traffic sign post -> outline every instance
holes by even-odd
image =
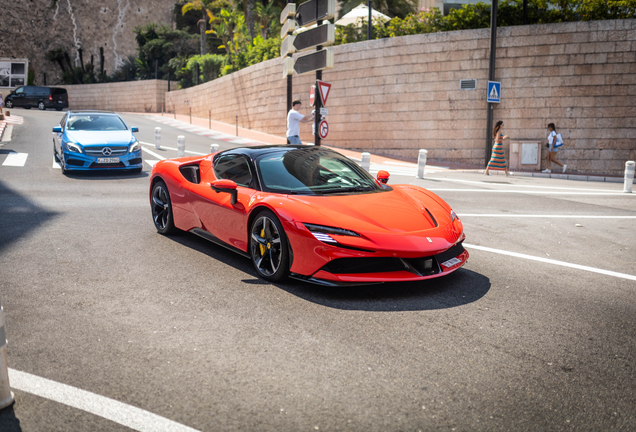
[[[323,119],[320,123],[319,128],[319,132],[320,138],[324,139],[327,137],[329,128],[327,120]]]
[[[315,91],[316,87],[314,84],[310,89],[310,105],[312,108],[315,104]]]
[[[488,81],[487,102],[492,103],[500,103],[501,101],[501,84],[500,82]]]

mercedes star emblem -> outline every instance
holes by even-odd
[[[106,156],[110,156],[112,153],[112,149],[109,147],[104,147],[102,151],[103,155]]]

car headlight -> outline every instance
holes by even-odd
[[[69,152],[82,153],[82,150],[80,146],[74,143],[68,142],[65,143],[66,148]]]
[[[330,243],[337,243],[337,240],[331,237],[331,235],[337,235],[359,237],[361,236],[359,234],[352,231],[340,228],[319,225],[304,223],[305,227],[314,235],[314,237],[320,241]]]
[[[129,152],[132,153],[140,150],[140,144],[139,142],[135,140],[130,147],[130,148]]]

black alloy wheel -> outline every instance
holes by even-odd
[[[250,249],[252,261],[256,270],[261,278],[274,282],[280,281],[286,278],[289,273],[289,252],[287,239],[283,227],[279,220],[273,212],[269,210],[265,210],[257,215],[252,224],[250,230]]]
[[[151,210],[154,223],[158,232],[165,235],[176,233],[176,228],[173,221],[173,216],[170,197],[166,184],[163,181],[159,180],[153,187],[151,195]]]
[[[44,102],[40,101],[38,104],[38,109],[41,110],[45,110],[46,108]]]
[[[6,108],[11,109],[13,108],[13,102],[11,100],[7,100],[5,106],[6,104]]]

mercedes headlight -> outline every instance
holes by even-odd
[[[129,152],[132,153],[140,150],[140,144],[133,136],[134,141],[132,140],[131,139],[132,146],[131,144],[130,148]]]
[[[66,148],[69,152],[82,153],[82,150],[80,146],[74,143],[68,142],[65,143]]]

